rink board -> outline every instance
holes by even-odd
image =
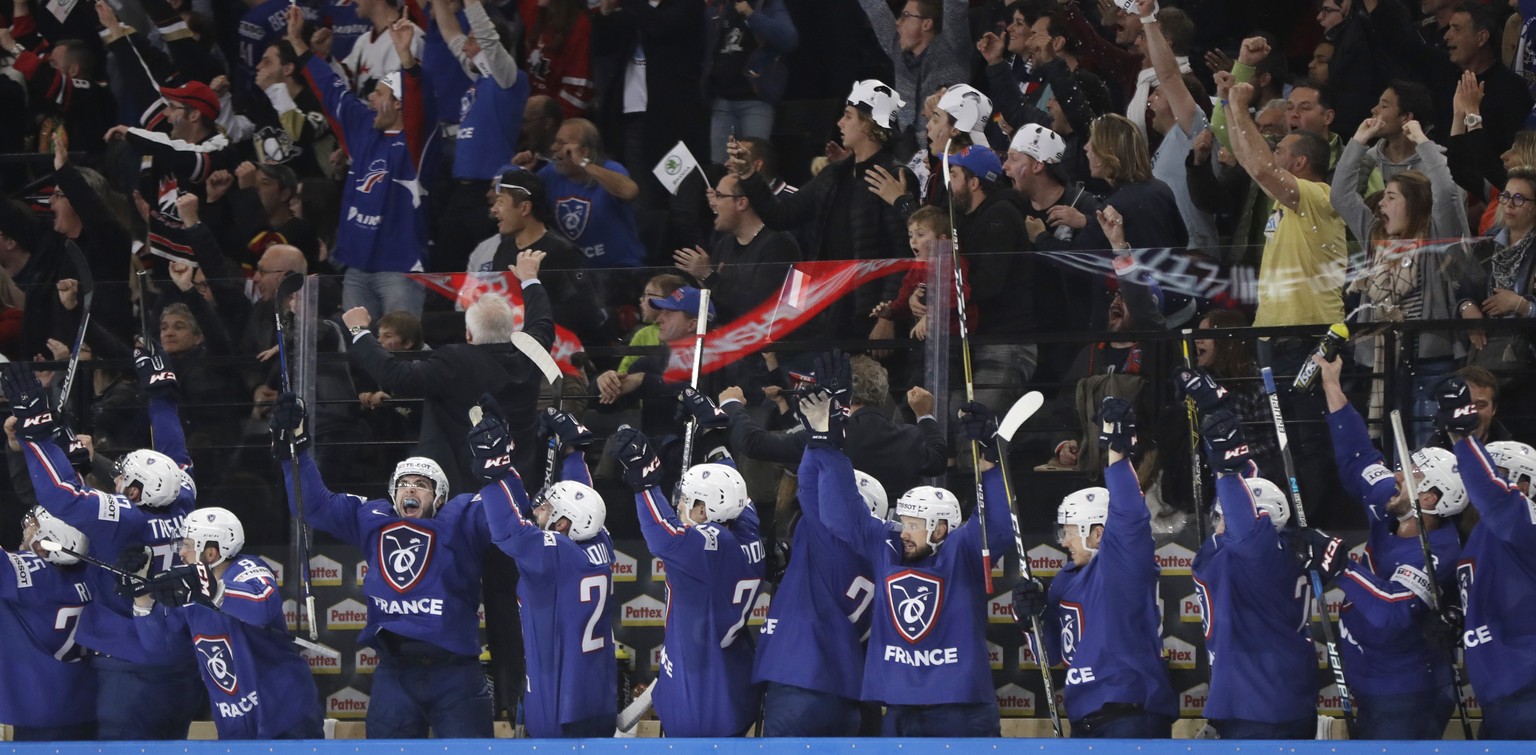
[[[1528,742],[1376,742],[1310,741],[1302,742],[1150,740],[1031,740],[1009,739],[947,740],[893,739],[852,739],[696,740],[681,739],[523,740],[331,741],[222,743],[216,742],[128,742],[61,745],[7,743],[0,747],[0,754],[39,755],[46,753],[98,753],[102,755],[254,755],[264,753],[271,755],[466,755],[473,753],[524,753],[542,755],[553,753],[581,753],[585,755],[719,755],[723,752],[738,753],[838,752],[862,755],[912,755],[919,752],[964,755],[968,753],[1059,753],[1063,755],[1099,755],[1109,752],[1149,755],[1224,755],[1228,753],[1244,755],[1384,755],[1463,755],[1531,752]]]

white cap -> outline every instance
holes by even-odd
[[[955,128],[963,132],[968,132],[973,145],[988,146],[983,130],[993,111],[993,104],[987,96],[972,86],[965,84],[959,84],[948,88],[937,104],[938,108],[951,116],[955,122]]]
[[[1062,138],[1052,130],[1030,122],[1016,131],[1010,143],[1010,149],[1023,153],[1042,163],[1058,164],[1065,153],[1066,147]]]
[[[403,89],[402,76],[401,71],[397,70],[385,74],[378,82],[379,85],[388,87],[397,99],[403,99]]]
[[[869,79],[855,82],[847,99],[847,105],[867,107],[872,120],[885,129],[895,129],[894,113],[906,104],[890,86],[876,79]]]

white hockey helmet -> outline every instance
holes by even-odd
[[[117,474],[120,480],[117,492],[122,493],[132,486],[138,486],[140,490],[138,505],[150,508],[164,508],[176,501],[183,479],[183,472],[177,463],[165,454],[149,449],[141,449],[130,452],[117,463]]]
[[[40,506],[35,506],[27,513],[38,525],[32,541],[41,540],[51,541],[77,553],[88,554],[90,542],[84,533],[48,512]],[[79,563],[79,559],[75,556],[59,551],[48,550],[42,556],[54,565],[67,566]]]
[[[1468,496],[1463,482],[1459,474],[1456,458],[1452,452],[1439,447],[1426,447],[1413,452],[1411,456],[1413,467],[1423,475],[1423,479],[1416,488],[1420,491],[1433,490],[1439,494],[1439,501],[1425,512],[1441,516],[1449,516],[1457,514],[1464,510],[1468,502]]]
[[[1057,517],[1057,543],[1063,544],[1069,527],[1075,527],[1080,541],[1085,549],[1092,553],[1096,552],[1097,548],[1088,548],[1087,543],[1093,525],[1104,525],[1107,520],[1109,504],[1109,491],[1103,487],[1088,487],[1075,492],[1063,498],[1058,508]]]
[[[1486,449],[1504,480],[1517,487],[1522,479],[1529,480],[1529,489],[1536,488],[1536,449],[1527,444],[1515,441],[1496,441],[1487,444]]]
[[[859,494],[869,509],[872,516],[883,521],[888,520],[890,507],[887,493],[882,484],[872,476],[859,470],[854,470],[854,476]]]
[[[1268,516],[1271,523],[1277,531],[1283,530],[1290,518],[1290,509],[1285,495],[1276,484],[1266,479],[1256,477],[1244,480],[1259,511]],[[1217,518],[1225,515],[1219,498],[1212,509]]]
[[[747,506],[748,496],[746,485],[740,473],[734,468],[724,464],[706,463],[692,466],[683,475],[678,486],[678,514],[690,526],[693,522],[688,513],[694,504],[700,503],[704,504],[707,521],[719,523],[730,522],[738,517]]]
[[[579,482],[566,480],[557,482],[550,486],[543,499],[552,509],[544,529],[552,531],[555,523],[562,518],[569,520],[570,528],[566,534],[574,541],[584,541],[596,535],[604,526],[606,515],[606,506],[600,495],[592,487]]]
[[[392,502],[396,499],[395,494],[400,481],[403,477],[412,475],[425,477],[431,480],[434,486],[434,498],[432,502],[432,512],[426,516],[434,515],[447,499],[449,492],[449,483],[445,473],[440,465],[430,458],[417,456],[408,458],[398,463],[390,479],[389,492]],[[396,500],[395,505],[396,512],[403,515],[402,506]]]
[[[974,87],[967,84],[958,84],[948,88],[937,104],[938,108],[948,114],[954,121],[954,127],[960,131],[968,133],[973,145],[986,146],[988,143],[983,132],[987,121],[991,116],[994,106],[989,98]]]
[[[906,104],[892,87],[876,79],[868,79],[855,82],[845,104],[867,111],[874,122],[887,130],[894,129],[896,125],[894,117],[895,113]]]
[[[896,511],[898,517],[915,517],[925,520],[925,542],[931,548],[936,548],[940,544],[932,539],[939,522],[945,522],[949,530],[953,530],[962,523],[962,512],[958,499],[947,489],[926,485],[912,488],[906,492],[897,500]]]
[[[211,543],[218,547],[219,559],[207,565],[212,568],[239,554],[245,543],[245,535],[243,526],[235,514],[219,506],[195,510],[184,519],[183,538],[191,541],[200,559],[205,548]]]

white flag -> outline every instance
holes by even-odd
[[[669,151],[653,169],[653,173],[664,187],[675,196],[681,184],[693,170],[698,169],[699,165],[697,161],[683,142],[679,141],[673,149]]]

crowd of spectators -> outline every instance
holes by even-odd
[[[892,380],[862,404],[912,425],[932,411],[933,395],[910,407],[907,388],[924,383],[923,342],[970,336],[978,396],[1000,411],[1033,384],[1054,386],[1056,430],[1040,431],[1031,467],[1096,469],[1096,459],[1075,460],[1081,407],[1106,394],[1146,393],[1144,479],[1155,507],[1189,512],[1188,433],[1163,377],[1185,357],[1158,329],[1305,326],[1267,339],[1200,339],[1188,358],[1251,398],[1260,363],[1294,375],[1326,324],[1528,318],[1535,314],[1536,126],[1536,3],[1492,0],[1322,0],[1314,3],[1154,0],[331,0],[10,0],[0,20],[0,351],[11,360],[65,360],[83,307],[65,244],[81,248],[96,286],[82,357],[103,362],[63,400],[74,422],[107,455],[143,446],[149,427],[125,357],[145,334],[176,358],[192,455],[214,486],[270,489],[236,503],[254,541],[283,539],[283,507],[270,481],[263,414],[282,386],[273,317],[295,318],[275,289],[285,272],[320,274],[315,329],[318,457],[330,480],[379,486],[404,445],[456,443],[416,401],[462,376],[446,350],[466,340],[462,301],[435,293],[496,286],[521,251],[540,251],[555,324],[581,344],[563,399],[599,430],[635,421],[662,444],[679,433],[665,344],[692,342],[699,288],[714,293],[713,329],[760,314],[798,261],[928,260],[959,243],[966,307],[931,319],[922,271],[863,282],[788,338],[871,351]],[[1457,369],[1488,399],[1487,431],[1527,436],[1518,374],[1536,361],[1523,331],[1472,325],[1393,336],[1375,329],[1350,341],[1354,396],[1376,421],[1393,407],[1432,415],[1434,385]],[[700,391],[736,398],[753,422],[773,424],[807,352],[762,349],[709,374]],[[1335,487],[1320,423],[1301,423],[1295,448],[1319,500]],[[446,354],[392,389],[384,351]],[[1322,418],[1322,397],[1285,391],[1286,411],[1301,420]],[[661,182],[680,145],[704,165],[675,185]],[[375,328],[383,351],[357,353],[358,329]],[[1265,417],[1254,397],[1240,402],[1248,420]]]

